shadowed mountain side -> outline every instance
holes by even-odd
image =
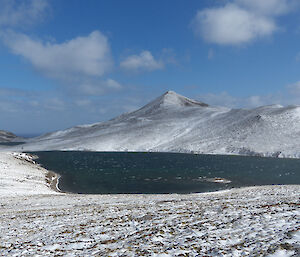
[[[0,131],[0,143],[14,142],[19,141],[23,141],[24,139],[19,137],[14,134],[13,133],[1,130]]]

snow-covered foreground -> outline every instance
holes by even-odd
[[[32,162],[31,158],[23,154],[18,154],[16,159],[12,153],[0,153],[0,174],[1,180],[0,189],[0,256],[7,256],[172,256],[273,256],[299,256],[300,252],[300,207],[300,185],[286,186],[268,186],[236,189],[228,191],[201,194],[179,195],[90,195],[60,194],[50,190],[45,181],[45,171]]]
[[[300,256],[299,221],[300,214],[299,205],[299,198],[300,186],[264,186],[264,187],[237,189],[231,191],[206,194],[178,195],[40,195],[1,198],[0,221],[0,253],[4,256],[25,256],[29,255],[54,256],[188,256],[265,256],[274,252]]]
[[[50,189],[49,184],[50,180],[47,184],[46,179],[48,176],[48,180],[55,179],[54,175],[48,174],[48,171],[42,168],[36,164],[30,155],[22,153],[18,153],[0,152],[0,194],[1,198],[9,196],[23,195],[44,194],[52,194],[57,193]]]

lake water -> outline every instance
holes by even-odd
[[[34,152],[39,158],[37,161],[44,167],[61,175],[59,187],[62,191],[78,193],[99,194],[132,193],[185,193],[214,191],[236,187],[259,185],[286,184],[300,184],[300,160],[296,159],[283,159],[254,157],[211,155],[203,155],[168,153],[143,153],[121,152],[85,152],[69,151],[65,152],[55,151],[50,152]]]

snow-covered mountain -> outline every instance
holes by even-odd
[[[277,105],[265,106],[253,109],[232,109],[221,107],[216,107],[181,96],[169,90],[163,95],[136,111],[124,114],[110,121],[88,125],[78,126],[65,130],[47,134],[30,140],[22,146],[22,150],[82,150],[105,151],[153,151],[186,152],[224,154],[233,154],[290,157],[300,157],[300,106],[285,107]]]
[[[15,140],[22,139],[18,137],[14,134],[13,133],[1,130],[0,131],[0,141],[1,143],[8,142],[17,141]]]

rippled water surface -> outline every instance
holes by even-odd
[[[203,155],[168,153],[142,153],[120,152],[83,152],[71,151],[67,152],[55,151],[50,152],[33,152],[40,157],[37,161],[49,170],[55,171],[61,175],[59,186],[62,191],[81,193],[106,194],[119,193],[181,193],[204,192],[220,190],[235,187],[258,185],[285,184],[300,184],[300,160],[294,159],[284,159],[253,157],[210,155]]]

